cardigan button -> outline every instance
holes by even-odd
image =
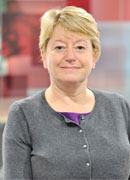
[[[89,168],[90,164],[90,163],[86,163],[86,164]]]
[[[86,118],[82,115],[80,115],[80,119],[83,120]]]
[[[84,131],[81,129],[78,131],[81,133]]]
[[[87,148],[87,147],[86,143],[84,146],[83,144],[83,148]]]

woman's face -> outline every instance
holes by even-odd
[[[92,69],[94,69],[96,61],[96,57],[94,57],[93,52],[92,45],[91,41],[87,38],[87,36],[74,32],[70,31],[65,31],[63,27],[61,25],[57,25],[55,28],[51,38],[48,43],[47,47],[46,52],[42,51],[42,57],[43,63],[45,68],[47,68],[50,75],[51,82],[57,82],[55,81],[62,82],[67,82],[74,83],[87,82],[88,77]]]

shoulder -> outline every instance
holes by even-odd
[[[102,90],[92,89],[93,94],[94,92],[95,97],[99,104],[109,107],[109,106],[111,107],[116,106],[114,107],[124,109],[130,112],[130,104],[129,100],[125,99],[127,98],[121,94],[115,92],[111,92]]]
[[[126,96],[124,96],[121,94],[114,92],[102,90],[92,89],[92,91],[97,98],[102,98],[102,100],[108,100],[113,101],[114,100],[121,101],[122,102],[127,101],[125,97]]]
[[[101,90],[94,90],[96,89],[92,90],[95,96],[96,102],[95,108],[97,113],[96,112],[96,116],[98,114],[103,115],[103,117],[109,118],[109,123],[111,119],[114,123],[116,120],[119,124],[120,123],[126,122],[126,126],[129,127],[130,125],[130,103],[123,95],[113,92],[109,92]]]
[[[18,114],[18,115],[22,114],[26,115],[27,114],[29,115],[30,113],[30,115],[34,113],[35,111],[36,113],[36,110],[43,108],[44,104],[46,104],[45,101],[45,95],[44,97],[45,90],[41,90],[43,91],[39,91],[33,95],[29,97],[16,101],[12,104],[11,105],[9,109],[9,112],[8,113],[10,116],[16,114],[14,115]]]
[[[43,105],[45,100],[44,96],[45,90],[41,90],[43,91],[39,91],[37,92],[33,95],[29,97],[16,101],[12,104],[10,108],[13,109],[11,108],[15,108],[19,109],[19,107],[23,108],[26,107],[30,107],[28,106],[33,107],[38,106],[42,103]]]
[[[44,108],[44,94],[45,90],[42,90],[29,97],[16,101],[11,105],[8,112],[8,116],[6,122],[6,129],[10,128],[12,129],[16,129],[16,126],[18,130],[23,129],[25,129],[39,117],[41,113]]]

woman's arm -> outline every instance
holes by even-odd
[[[33,179],[32,175],[31,162],[31,149],[32,151],[31,144],[31,139],[30,139],[28,126],[25,115],[18,103],[14,103],[11,107],[9,111],[8,118],[5,127],[3,135],[3,166],[4,176],[4,180],[15,180],[13,179],[25,180],[23,179],[29,180]]]

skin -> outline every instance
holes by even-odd
[[[92,44],[86,35],[85,35],[70,31],[65,31],[63,27],[59,23],[55,28],[51,38],[48,43],[47,47],[46,52],[42,51],[42,59],[44,67],[48,70],[50,77],[50,82],[51,82],[50,86],[46,91],[45,95],[47,100],[49,104],[55,111],[68,112],[75,112],[84,113],[92,111],[95,103],[95,98],[93,93],[87,88],[87,84],[88,78],[91,72],[95,67],[96,61],[97,61],[96,54],[93,53]]]

